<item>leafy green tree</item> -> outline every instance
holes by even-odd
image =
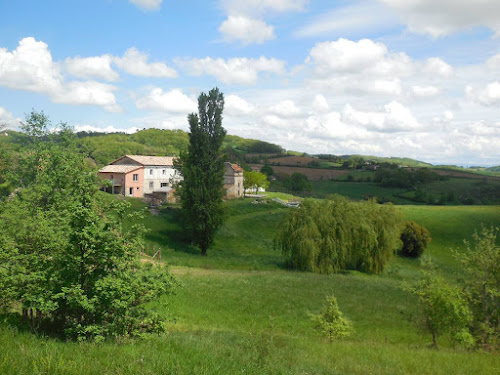
[[[270,176],[274,174],[274,170],[273,169],[270,165],[266,164],[261,168],[261,170],[260,172],[268,176]]]
[[[491,227],[483,227],[479,233],[475,232],[473,236],[473,245],[466,241],[466,247],[465,252],[455,252],[456,258],[461,262],[464,267],[464,276],[463,281],[464,289],[468,296],[470,305],[474,319],[471,325],[472,332],[477,339],[478,343],[485,347],[500,347],[500,247],[497,240],[499,229]]]
[[[428,244],[431,240],[430,234],[426,228],[413,221],[406,221],[404,225],[400,238],[402,242],[402,247],[400,253],[403,256],[416,258],[420,257],[423,253]]]
[[[343,317],[343,313],[341,312],[334,294],[326,298],[326,302],[321,313],[317,315],[311,315],[312,320],[317,323],[317,327],[328,336],[331,343],[334,339],[338,339],[350,336],[352,332],[352,323],[347,319]]]
[[[290,177],[285,183],[290,191],[296,193],[312,190],[312,186],[307,177],[305,174],[298,172],[294,172]]]
[[[7,293],[10,302],[18,303],[31,325],[71,338],[99,340],[109,336],[134,335],[164,329],[163,321],[144,305],[172,291],[173,281],[168,271],[160,267],[140,265],[139,252],[142,247],[142,226],[133,225],[124,230],[127,208],[125,203],[117,202],[109,206],[98,198],[95,172],[88,169],[82,156],[71,150],[72,142],[70,133],[61,132],[55,136],[42,132],[33,132],[33,150],[22,167],[32,177],[25,180],[14,196],[3,204],[0,213],[0,257],[9,259],[0,269],[2,280],[0,287],[2,293]],[[44,124],[35,124],[38,130]]]
[[[198,114],[189,114],[188,119],[190,127],[188,153],[182,153],[176,163],[176,167],[181,173],[184,179],[178,190],[187,227],[190,232],[192,240],[201,250],[202,255],[207,256],[207,250],[212,244],[215,233],[222,224],[224,216],[223,203],[223,195],[224,161],[221,149],[226,132],[222,125],[222,114],[224,106],[224,95],[215,87],[208,94],[202,93],[198,99]]]
[[[245,190],[248,189],[254,189],[256,195],[258,192],[259,188],[262,188],[267,189],[269,186],[269,182],[266,175],[262,173],[255,171],[244,171],[244,186]]]
[[[347,269],[354,269],[369,273],[377,274],[382,272],[387,262],[391,259],[398,244],[399,230],[399,216],[392,205],[379,205],[374,200],[361,202],[351,202],[340,196],[335,196],[331,199],[319,201],[308,199],[304,200],[298,209],[290,210],[278,229],[274,242],[275,248],[280,250],[284,256],[288,267],[304,271],[309,271],[321,273],[332,273]]]
[[[440,277],[436,275],[434,271],[427,269],[423,271],[423,276],[415,286],[405,285],[405,289],[411,292],[418,297],[419,306],[421,310],[416,321],[420,329],[431,334],[433,347],[438,348],[438,340],[441,336],[446,334],[450,336],[453,342],[469,347],[474,346],[474,339],[469,330],[468,326],[471,322],[473,317],[468,305],[466,297],[460,288],[449,285]]]

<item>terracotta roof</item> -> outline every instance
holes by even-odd
[[[142,166],[132,165],[108,165],[98,170],[100,171],[98,172],[105,173],[128,173],[135,170],[142,168]]]
[[[135,155],[125,155],[125,156],[118,159],[113,162],[114,163],[119,160],[125,157],[126,157],[138,163],[147,166],[145,165],[158,166],[173,166],[173,162],[175,158],[176,157],[160,156],[155,156]]]
[[[229,164],[232,169],[236,172],[243,172],[243,169],[237,164],[235,164],[227,162],[225,163]]]
[[[141,164],[145,165],[166,166],[173,166],[174,157],[160,156],[153,156],[133,155],[126,155],[126,156],[135,161]]]

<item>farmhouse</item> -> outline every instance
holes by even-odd
[[[132,197],[154,197],[159,199],[168,201],[173,199],[174,186],[183,178],[175,168],[173,164],[175,157],[134,155],[125,155],[107,165],[99,170],[98,175],[109,182],[109,186],[103,189],[112,194],[119,194]],[[224,188],[226,192],[225,197],[227,199],[237,198],[243,196],[243,170],[239,165],[225,162]]]
[[[161,193],[167,196],[172,192],[173,185],[183,179],[173,165],[174,157],[133,155],[125,155],[99,170],[99,176],[111,182],[109,187],[105,189],[112,194],[120,194],[133,197],[143,197],[148,194]]]

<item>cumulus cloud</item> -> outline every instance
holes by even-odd
[[[416,86],[412,86],[412,92],[414,96],[419,97],[432,97],[438,95],[440,92],[439,88],[434,86],[424,86],[414,85]]]
[[[92,132],[111,133],[115,133],[119,132],[123,133],[132,134],[139,130],[140,129],[136,127],[122,128],[117,128],[113,125],[109,125],[104,127],[97,127],[92,125],[86,124],[79,124],[74,126],[74,131],[77,132]]]
[[[15,118],[13,114],[4,108],[0,106],[0,127],[4,125],[8,128],[16,128],[20,126],[21,120],[17,118]]]
[[[470,86],[467,86],[465,90],[467,96],[470,100],[478,103],[485,106],[492,106],[500,104],[500,82],[496,81],[488,84],[483,88],[479,89],[474,89]]]
[[[453,67],[444,61],[440,58],[436,57],[432,57],[427,59],[423,64],[422,70],[424,73],[437,75],[445,77],[451,77],[454,73]]]
[[[488,27],[498,36],[500,33],[500,3],[496,0],[463,1],[451,0],[414,0],[410,1],[404,0],[379,0],[399,13],[403,21],[407,23],[409,29],[414,32],[429,35],[433,37],[441,37],[465,29],[482,26]]]
[[[111,55],[104,55],[100,56],[83,58],[79,56],[65,59],[64,64],[66,71],[70,74],[77,77],[86,79],[93,78],[111,81],[115,81],[119,78],[119,74],[112,69],[111,65],[113,58]]]
[[[177,77],[177,72],[172,68],[168,67],[165,63],[159,62],[148,62],[149,56],[134,47],[130,47],[121,58],[117,57],[113,59],[114,63],[122,70],[132,75],[147,77],[172,78]]]
[[[210,56],[203,59],[177,60],[177,65],[181,66],[187,70],[189,74],[197,76],[204,74],[213,75],[221,82],[227,84],[252,85],[256,83],[259,73],[264,72],[278,74],[284,73],[285,69],[285,62],[272,58],[261,57],[257,59],[243,58],[232,58],[225,60],[221,58],[213,59]]]
[[[160,88],[153,88],[147,96],[141,98],[136,101],[137,108],[142,109],[173,113],[190,113],[196,111],[197,107],[196,101],[186,95],[179,89],[175,89],[165,92]]]
[[[317,94],[316,96],[315,94],[314,100],[312,106],[315,111],[319,112],[323,112],[328,111],[330,107],[326,99],[323,95],[319,94]]]
[[[267,41],[275,38],[274,27],[267,24],[263,21],[242,16],[229,16],[221,25],[219,28],[219,32],[223,35],[224,40],[228,42],[233,42],[238,41],[245,45],[252,44],[261,44]]]
[[[148,11],[159,10],[163,1],[164,0],[129,0],[130,2],[131,3],[144,10]]]
[[[0,85],[13,89],[30,91],[48,95],[53,101],[70,104],[85,105],[98,105],[109,111],[119,111],[120,109],[112,92],[117,87],[92,81],[76,81],[66,82],[60,70],[60,65],[54,62],[47,44],[36,41],[32,36],[21,40],[18,47],[11,53],[4,48],[0,48]]]
[[[282,100],[276,104],[271,106],[268,108],[268,112],[279,116],[282,118],[287,118],[299,116],[301,113],[301,111],[292,100]]]
[[[314,64],[316,73],[322,75],[327,75],[333,72],[344,73],[371,73],[381,75],[391,75],[403,73],[407,73],[411,65],[411,60],[405,53],[389,53],[387,47],[382,43],[372,41],[368,39],[362,39],[357,42],[341,38],[336,41],[324,42],[317,43],[311,50],[306,62]]]
[[[378,131],[389,132],[402,132],[414,130],[420,127],[420,125],[409,109],[397,101],[392,101],[384,106],[384,111],[378,112],[368,112],[355,110],[351,105],[346,105],[342,113],[342,121],[348,123],[362,126],[368,129],[374,129]]]
[[[252,44],[261,44],[275,38],[274,27],[266,23],[262,18],[270,12],[281,12],[298,11],[303,10],[309,0],[250,0],[246,1],[234,0],[222,0],[221,5],[228,15],[226,20],[220,25],[219,30],[225,42],[240,42],[245,45]]]
[[[224,112],[229,115],[237,116],[242,115],[248,115],[252,113],[255,109],[255,107],[247,101],[240,97],[236,95],[229,95],[225,97]]]

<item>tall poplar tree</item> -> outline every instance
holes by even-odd
[[[224,161],[221,149],[226,132],[222,125],[222,115],[224,104],[224,96],[217,88],[213,88],[208,94],[201,93],[198,99],[198,114],[191,113],[188,118],[190,128],[188,152],[182,153],[176,163],[176,167],[181,173],[184,179],[180,185],[178,193],[181,199],[184,216],[186,220],[186,227],[190,232],[192,240],[201,250],[201,254],[206,256],[208,248],[212,245],[215,234],[222,224],[224,216],[223,207],[223,199]]]

